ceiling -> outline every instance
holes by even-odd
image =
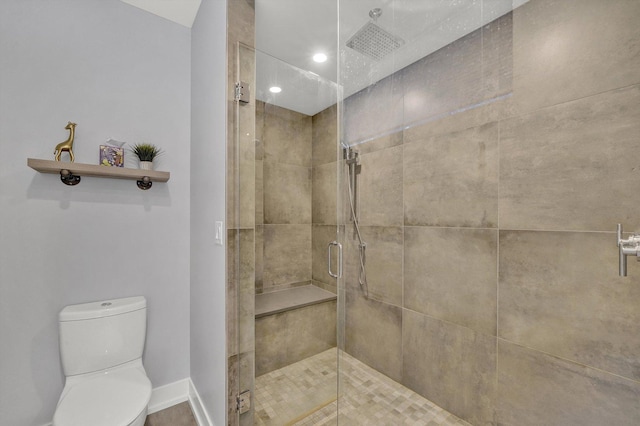
[[[167,19],[175,22],[186,27],[191,28],[201,3],[201,0],[120,0],[126,3]]]
[[[256,97],[261,100],[312,116],[337,102],[339,90],[344,98],[351,95],[483,26],[529,0],[341,0],[339,14],[336,0],[255,0],[256,16]],[[371,20],[369,11],[378,7],[383,11],[375,24],[405,41],[404,45],[378,61],[346,47],[346,43],[361,27]],[[189,27],[193,24],[201,0],[121,0]],[[326,53],[328,61],[316,64],[311,57],[318,52]],[[278,86],[283,90],[276,94],[269,92],[271,86]]]

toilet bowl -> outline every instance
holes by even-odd
[[[128,298],[68,306],[60,312],[60,352],[66,379],[53,419],[53,426],[144,426],[152,387],[142,363],[142,355],[146,330],[146,300],[142,297]]]
[[[143,426],[146,418],[148,405],[151,394],[151,384],[145,373],[141,363],[134,362],[102,373],[90,374],[68,382],[63,391],[54,416],[53,425],[58,426],[84,425],[101,426]]]

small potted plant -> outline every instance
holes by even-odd
[[[139,158],[140,164],[141,169],[149,170],[153,170],[153,161],[155,157],[159,156],[162,152],[159,148],[152,144],[146,143],[139,144],[132,145],[131,151]]]

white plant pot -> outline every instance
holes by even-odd
[[[140,161],[140,169],[147,170],[153,170],[153,162],[149,161]]]

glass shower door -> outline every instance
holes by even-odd
[[[339,1],[339,84],[343,94],[338,105],[340,134],[337,179],[339,231],[344,253],[343,277],[339,282],[339,424],[389,424],[558,425],[638,424],[640,387],[634,366],[639,365],[640,269],[634,261],[625,277],[619,276],[616,223],[631,231],[638,231],[637,198],[630,189],[637,184],[637,153],[640,146],[640,43],[640,1],[468,0],[445,2],[394,0],[375,3],[344,0]]]
[[[255,102],[251,109],[255,114],[255,159],[253,189],[255,200],[254,294],[255,298],[255,374],[254,425],[313,424],[332,415],[335,419],[337,370],[336,359],[336,285],[327,272],[327,243],[336,239],[335,198],[336,167],[335,146],[337,122],[335,84],[312,71],[295,66],[257,48],[254,53],[256,63]]]
[[[341,327],[339,424],[467,424],[492,424],[493,407],[483,399],[495,395],[495,381],[496,309],[498,125],[493,114],[509,98],[512,88],[511,1],[485,1],[435,2],[400,0],[371,4],[368,9],[347,0],[339,1],[339,82],[343,95],[338,105],[340,113],[339,169],[337,191],[340,197],[341,241],[344,248],[344,275],[339,286]]]
[[[234,166],[235,222],[230,230],[238,324],[232,350],[239,375],[236,391],[251,390],[262,398],[255,380],[299,362],[257,372],[261,354],[272,360],[282,359],[275,351],[314,335],[305,331],[299,339],[289,332],[330,324],[327,316],[304,315],[300,321],[286,319],[304,306],[256,318],[256,296],[312,286],[337,294],[335,343],[339,370],[302,368],[292,375],[299,380],[309,370],[324,378],[337,374],[338,400],[325,399],[314,381],[308,381],[310,394],[322,398],[284,420],[264,405],[238,417],[240,423],[380,425],[406,423],[450,425],[638,424],[638,365],[639,272],[631,262],[627,277],[618,277],[615,224],[638,231],[637,201],[630,190],[637,182],[638,87],[640,2],[623,0],[570,2],[557,0],[465,0],[450,2],[387,0],[376,2],[337,0],[339,32],[333,64],[338,66],[339,101],[301,117],[310,126],[310,154],[300,155],[300,144],[280,146],[271,142],[298,139],[309,127],[272,127],[267,121],[293,121],[301,112],[281,103],[292,80],[280,66],[265,74],[275,83],[259,90],[252,63],[257,55],[252,48],[243,49],[249,58],[238,78],[256,89],[247,104],[238,104]],[[318,19],[326,2],[255,1],[256,14],[270,17],[262,26],[284,29],[282,45],[313,30],[309,21],[281,22],[283,17],[309,14],[330,33],[331,24]],[[277,54],[258,45],[256,50],[291,65],[307,48],[282,48]],[[263,335],[277,346],[258,350],[256,321],[274,322],[285,319]],[[342,248],[342,277],[330,280],[326,263],[338,266],[338,243]],[[292,395],[271,390],[264,395],[280,397],[286,410],[294,406]],[[314,81],[316,71],[298,64],[300,79]],[[305,361],[324,351],[298,354]],[[257,43],[268,39],[257,31]],[[291,7],[306,8],[299,15]]]
[[[255,242],[256,238],[255,217],[255,95],[250,89],[255,86],[255,50],[251,47],[237,42],[235,58],[236,82],[233,95],[234,142],[228,153],[227,167],[229,171],[227,187],[230,209],[228,213],[229,228],[227,236],[228,258],[228,293],[232,299],[227,305],[235,311],[229,316],[235,319],[229,328],[229,406],[229,423],[233,425],[252,425],[255,410],[254,406],[255,394],[254,382],[255,372],[255,323]]]

